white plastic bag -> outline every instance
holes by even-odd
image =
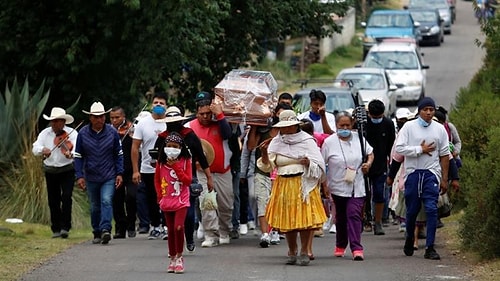
[[[201,203],[200,204],[200,209],[203,210],[217,210],[218,208],[216,194],[217,196],[217,192],[213,191],[205,194]]]

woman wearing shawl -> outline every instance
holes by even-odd
[[[325,177],[325,164],[315,140],[312,136],[300,130],[299,126],[300,122],[292,110],[285,110],[279,114],[279,122],[273,126],[279,128],[279,134],[270,141],[261,145],[262,156],[258,159],[257,164],[262,171],[271,171],[277,167],[277,176],[272,188],[271,195],[266,211],[266,218],[269,224],[285,233],[289,249],[287,264],[293,264],[308,265],[310,261],[308,255],[308,241],[313,229],[322,227],[327,218],[323,209],[319,186]],[[301,243],[300,256],[297,256],[297,237],[299,233]]]

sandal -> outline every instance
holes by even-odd
[[[311,260],[315,260],[315,256],[311,253],[312,254],[308,254],[309,259]]]

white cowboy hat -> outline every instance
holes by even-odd
[[[300,124],[301,123],[298,119],[294,111],[292,110],[284,110],[280,113],[279,118],[279,122],[272,126],[275,127],[286,127]]]
[[[174,122],[181,121],[188,119],[187,117],[182,116],[181,112],[179,108],[175,106],[171,106],[166,109],[166,117],[164,118],[155,120],[156,122],[161,123],[170,123]]]
[[[65,120],[65,124],[71,124],[74,120],[74,118],[70,115],[65,113],[67,112],[62,108],[58,107],[54,107],[51,111],[50,116],[43,114],[43,118],[47,120],[63,119]]]
[[[106,111],[104,108],[104,105],[100,102],[94,102],[91,106],[89,111],[82,110],[82,112],[86,114],[99,116],[110,112],[112,110],[110,109]]]

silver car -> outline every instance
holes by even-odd
[[[347,82],[345,81],[352,81],[354,85],[359,91],[365,105],[366,105],[372,100],[377,99],[383,102],[385,106],[385,116],[390,117],[396,112],[397,91],[401,91],[396,84],[392,82],[385,70],[381,68],[370,68],[356,67],[354,68],[347,68],[342,70],[337,76],[334,86],[341,86]]]
[[[439,14],[443,21],[443,28],[445,34],[451,34],[451,28],[453,21],[452,8],[448,2],[448,0],[410,0],[408,6],[404,6],[405,9],[416,9],[420,8],[425,9],[438,9]]]

